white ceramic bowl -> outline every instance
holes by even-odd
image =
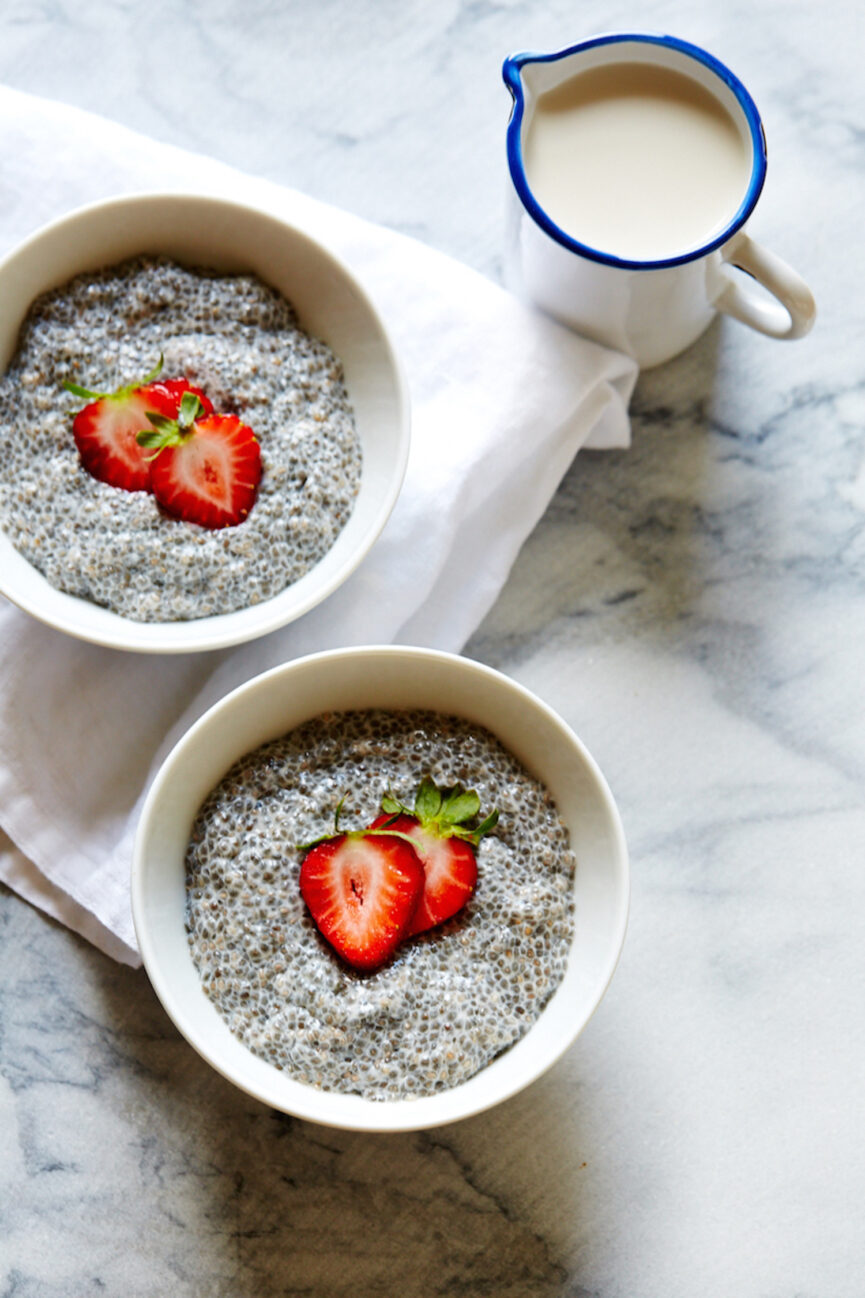
[[[0,264],[0,374],[14,355],[18,333],[29,306],[40,293],[63,284],[78,273],[103,267],[137,254],[165,254],[181,262],[226,271],[253,271],[291,300],[304,327],[331,347],[342,363],[363,451],[362,483],[352,514],[332,549],[308,573],[274,598],[244,610],[182,622],[137,623],[82,599],[59,592],[0,535],[0,592],[33,616],[76,637],[118,649],[165,653],[216,649],[257,637],[296,619],[330,594],[351,574],[375,541],[391,512],[402,484],[409,448],[409,404],[405,379],[384,325],[370,299],[348,269],[306,231],[256,209],[212,197],[171,194],[151,194],[120,198],[82,208],[38,231]]]
[[[599,1003],[614,972],[624,938],[628,901],[628,866],[624,836],[612,796],[595,762],[565,723],[534,695],[498,672],[467,659],[430,650],[399,647],[372,647],[320,653],[279,667],[238,688],[206,713],[177,744],[157,775],[144,805],[135,844],[132,886],[134,921],[144,964],[160,1000],[182,1034],[226,1078],[273,1108],[322,1124],[347,1129],[386,1131],[421,1129],[455,1121],[499,1103],[538,1077],[573,1043]],[[549,788],[569,829],[577,861],[575,881],[575,933],[564,980],[525,1037],[468,1081],[431,1097],[381,1102],[321,1091],[294,1080],[250,1052],[230,1031],[203,991],[190,955],[184,921],[185,897],[184,858],[192,823],[204,798],[238,757],[324,711],[367,707],[427,708],[458,715],[487,727]]]

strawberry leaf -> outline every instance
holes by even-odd
[[[198,395],[190,391],[185,391],[182,396],[177,421],[181,429],[186,430],[190,427],[203,407]]]
[[[470,840],[475,847],[477,847],[484,835],[491,831],[497,825],[499,818],[499,814],[498,810],[494,810],[472,831]]]
[[[432,820],[437,816],[442,805],[442,795],[432,779],[427,775],[422,781],[417,792],[415,802],[415,814],[421,822]]]
[[[139,431],[136,435],[136,441],[143,447],[161,449],[180,445],[192,435],[191,430],[196,418],[203,407],[198,395],[190,391],[186,391],[182,394],[178,417],[174,419],[152,411],[146,411],[146,416],[153,428]]]
[[[391,828],[398,817],[407,810],[397,803],[397,809],[387,822],[375,829],[368,826],[359,829],[345,830],[340,827],[340,818],[349,793],[345,793],[340,800],[334,813],[334,828],[332,832],[321,835],[314,840],[296,845],[299,851],[306,852],[319,845],[337,838],[359,839],[374,835],[401,839],[414,848],[414,842],[411,836]]]
[[[167,416],[162,415],[155,412],[146,411],[147,418],[160,435],[166,434],[176,434],[178,430],[178,426],[177,421]],[[144,430],[136,436],[139,439],[143,436],[150,436],[149,430]]]
[[[344,832],[340,828],[340,817],[348,794],[346,793],[340,799],[335,810],[334,817],[334,828],[332,832],[321,835],[314,839],[304,843],[297,844],[297,850],[306,852],[314,847],[338,837],[342,836]]]
[[[65,390],[78,397],[87,401],[99,400],[104,394],[93,391],[69,381],[64,381],[62,385]]]
[[[164,354],[161,352],[157,363],[144,379],[134,385],[134,387],[144,387],[156,381],[162,370],[164,362]]]
[[[390,792],[382,801],[382,809],[388,813],[400,811],[415,817],[425,829],[440,838],[457,837],[476,846],[482,836],[495,826],[498,820],[498,812],[494,811],[476,828],[473,823],[480,813],[480,798],[476,790],[465,790],[460,784],[440,789],[430,776],[425,776],[417,790],[414,811],[409,813]]]
[[[480,798],[475,791],[464,791],[460,786],[456,786],[453,790],[449,790],[443,804],[440,815],[442,820],[447,824],[456,825],[462,824],[476,816],[480,808]]]
[[[122,400],[141,388],[153,383],[159,376],[162,370],[164,361],[163,353],[160,353],[157,363],[143,379],[136,380],[117,389],[114,394],[105,394],[113,399]]]
[[[136,434],[136,440],[141,447],[149,448],[153,448],[157,447],[161,449],[164,443],[164,437],[162,433],[155,430],[142,430]]]
[[[403,813],[405,809],[402,804],[395,799],[392,795],[387,794],[382,797],[380,805],[383,812],[396,816]]]
[[[63,381],[62,387],[75,396],[88,402],[110,399],[122,400],[139,389],[155,382],[161,372],[164,362],[164,357],[161,352],[158,362],[144,378],[122,386],[112,393],[95,391],[69,381]]]
[[[494,828],[497,824],[499,819],[499,813],[497,809],[489,814],[474,831],[476,837],[479,839]]]
[[[323,843],[331,840],[339,835],[327,833],[312,840],[296,845],[296,849],[302,852],[306,852]]]

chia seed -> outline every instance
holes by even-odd
[[[574,859],[566,829],[549,794],[489,732],[464,720],[432,712],[370,710],[322,715],[239,760],[206,799],[195,821],[187,854],[187,929],[191,953],[206,993],[236,1036],[253,1052],[299,1081],[327,1091],[358,1093],[375,1101],[424,1096],[450,1088],[472,1076],[527,1033],[562,979],[573,934]],[[333,831],[335,808],[346,794],[340,828],[356,828],[371,822],[386,791],[410,806],[422,777],[428,774],[441,786],[460,783],[479,792],[483,814],[498,806],[499,824],[479,844],[477,892],[460,913],[444,924],[404,942],[385,966],[370,974],[351,970],[322,938],[300,896],[299,873],[303,852],[296,846]]]
[[[0,441],[3,447],[0,525],[12,544],[57,589],[88,600],[135,621],[179,621],[229,612],[272,598],[310,570],[333,545],[351,513],[361,480],[361,449],[339,362],[327,346],[303,331],[289,302],[254,275],[221,275],[205,269],[186,269],[163,258],[140,257],[77,279],[36,299],[23,325],[15,358],[0,382]],[[220,413],[235,413],[253,429],[260,443],[263,475],[255,505],[242,524],[214,531],[167,517],[149,492],[128,492],[94,480],[81,466],[72,433],[73,416],[82,403],[62,389],[64,380],[107,393],[146,375],[164,353],[163,378],[184,377],[204,390]]]

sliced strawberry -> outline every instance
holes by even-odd
[[[408,936],[425,931],[451,917],[461,909],[474,893],[478,875],[475,851],[469,843],[455,838],[441,838],[423,827],[412,817],[404,815],[395,818],[385,813],[377,818],[369,828],[374,829],[387,825],[388,829],[410,836],[424,869],[424,889],[408,930]]]
[[[201,402],[191,390],[183,395],[176,420],[151,415],[152,430],[138,434],[138,445],[152,452],[150,464],[152,491],[163,508],[174,517],[211,529],[237,525],[246,517],[254,502],[262,471],[259,445],[252,430],[235,415],[206,414],[201,419]]]
[[[213,409],[205,394],[182,379],[155,382],[163,363],[161,356],[159,363],[143,381],[122,387],[113,393],[98,393],[68,382],[63,386],[74,395],[87,399],[89,403],[76,414],[73,423],[73,434],[83,467],[97,480],[128,491],[148,491],[151,486],[151,469],[143,450],[136,440],[138,432],[149,427],[148,414],[152,413],[169,418],[177,417],[184,391],[194,391],[205,409]]]
[[[456,914],[473,895],[477,881],[476,851],[481,839],[498,822],[498,812],[494,811],[473,828],[480,809],[480,799],[474,791],[464,791],[460,785],[440,790],[428,776],[422,781],[416,796],[414,809],[410,810],[390,795],[382,800],[383,813],[374,820],[369,829],[404,834],[410,837],[424,868],[424,890],[408,929],[409,937],[433,927]]]
[[[345,960],[355,968],[370,971],[385,963],[407,931],[424,886],[424,871],[413,848],[400,837],[372,834],[362,830],[337,835],[312,845],[303,860],[300,873],[300,890],[316,924],[323,936]]]

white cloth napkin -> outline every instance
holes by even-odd
[[[47,628],[0,599],[0,828],[0,879],[119,960],[138,964],[129,900],[129,867],[138,808],[150,778],[179,735],[218,697],[259,672],[306,652],[349,644],[402,642],[458,651],[497,597],[518,551],[580,447],[626,446],[629,439],[627,407],[635,377],[633,362],[581,339],[525,308],[498,286],[440,253],[293,191],[141,136],[93,115],[0,87],[0,255],[42,224],[84,203],[127,191],[174,190],[217,193],[256,205],[306,227],[350,265],[378,304],[406,365],[413,404],[412,449],[404,489],[390,521],[368,558],[335,596],[289,627],[232,651],[175,657],[129,655],[84,644]]]

